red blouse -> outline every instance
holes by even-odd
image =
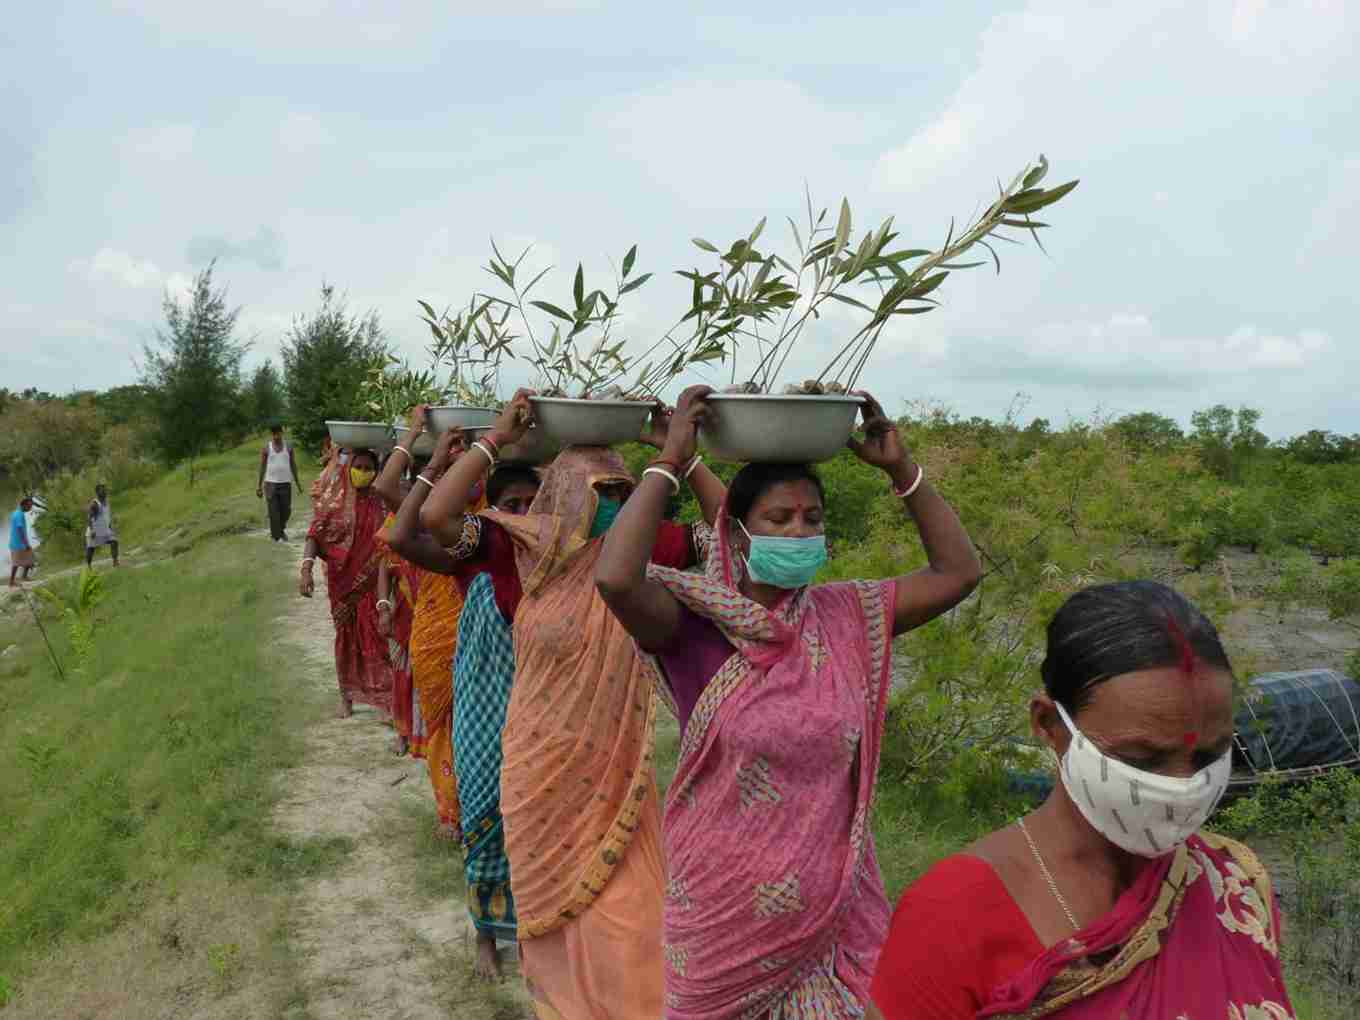
[[[464,593],[478,575],[484,572],[491,574],[497,605],[506,621],[513,621],[522,595],[521,580],[516,566],[514,545],[505,529],[495,522],[476,515],[466,515],[463,538],[457,545],[448,550],[458,562],[455,576]],[[656,565],[688,570],[696,562],[695,545],[691,527],[662,520],[650,561]]]
[[[973,1020],[993,990],[1040,956],[1045,950],[1029,922],[991,866],[980,858],[961,853],[940,861],[905,892],[896,908],[871,987],[872,998],[887,1020]]]

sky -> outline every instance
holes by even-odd
[[[1314,428],[1360,433],[1357,247],[1360,228],[1360,4],[1355,0],[1255,0],[905,4],[657,5],[643,3],[426,0],[185,3],[181,0],[58,1],[15,8],[0,46],[0,325],[0,386],[65,392],[135,382],[139,356],[163,320],[161,305],[213,259],[251,347],[247,368],[273,358],[293,318],[315,308],[323,280],[345,294],[353,311],[376,310],[398,352],[422,365],[428,336],[416,300],[456,306],[495,283],[483,270],[492,239],[551,271],[538,296],[565,304],[578,260],[593,287],[635,242],[638,271],[657,274],[625,303],[621,334],[641,346],[688,308],[689,286],[673,270],[709,266],[691,237],[727,244],[768,215],[765,240],[787,256],[794,246],[785,216],[803,217],[805,187],[818,205],[852,204],[857,233],[893,215],[903,247],[933,247],[1028,162],[1047,154],[1051,184],[1080,177],[1079,188],[1045,213],[1045,248],[1004,246],[999,276],[989,266],[955,273],[940,290],[941,309],[893,323],[860,380],[893,412],[919,402],[971,416],[1090,420],[1150,409],[1186,423],[1193,410],[1219,403],[1259,407],[1265,432],[1278,438]],[[835,344],[859,325],[855,310],[837,305],[794,351],[786,382],[817,374]]]

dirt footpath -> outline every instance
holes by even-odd
[[[456,848],[431,838],[435,815],[425,762],[391,754],[392,731],[371,708],[356,705],[351,719],[325,718],[306,732],[303,759],[281,776],[283,795],[274,819],[281,834],[297,839],[338,838],[349,842],[351,850],[337,870],[302,885],[291,921],[293,948],[300,960],[309,1016],[317,1018],[392,1018],[396,1020],[516,1020],[532,1017],[511,949],[503,947],[508,979],[495,988],[472,976],[473,931],[465,909]],[[296,646],[297,680],[338,696],[333,669],[333,634],[324,587],[324,571],[318,568],[315,598],[293,597],[288,615],[288,641]]]

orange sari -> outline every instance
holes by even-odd
[[[588,537],[598,504],[596,484],[631,480],[619,455],[606,449],[568,448],[550,466],[529,515],[485,513],[512,537],[524,592],[513,625],[516,671],[503,734],[501,802],[518,916],[524,974],[542,1020],[659,1019],[662,1011],[661,927],[663,871],[658,803],[653,766],[655,707],[652,683],[642,669],[633,642],[597,594],[593,577],[602,542]]]
[[[422,571],[410,641],[412,677],[425,733],[419,746],[413,742],[412,753],[426,758],[440,823],[459,830],[460,816],[451,742],[453,693],[452,668],[463,598],[455,577]]]

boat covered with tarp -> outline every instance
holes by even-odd
[[[1266,779],[1289,782],[1310,778],[1339,767],[1360,772],[1360,682],[1331,668],[1265,673],[1250,680],[1239,696],[1234,722],[1233,769],[1228,792],[1229,798],[1250,792],[1251,788]],[[1052,791],[1054,777],[1050,772],[1008,771],[1008,787],[1013,791],[1039,801]]]

